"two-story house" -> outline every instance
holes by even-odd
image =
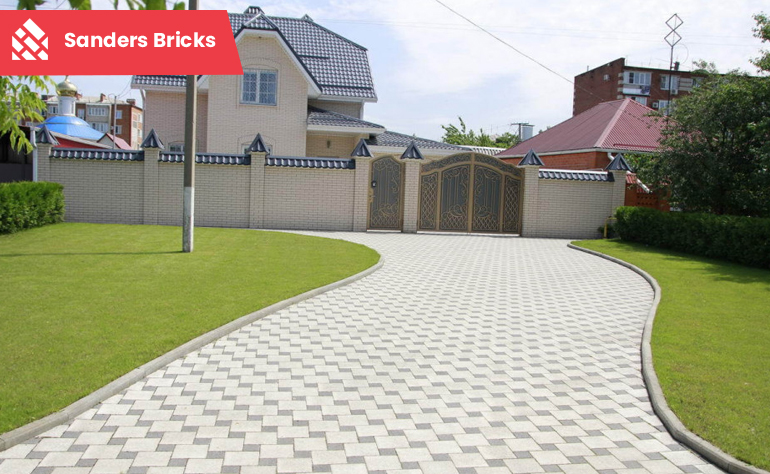
[[[674,70],[629,65],[623,57],[578,75],[574,77],[573,117],[603,102],[629,98],[643,105],[664,113],[668,112],[673,101],[688,94],[704,77],[703,75],[679,69],[677,62]]]
[[[260,133],[273,156],[349,157],[361,137],[366,139],[373,153],[402,153],[413,139],[425,156],[444,156],[464,149],[457,146],[391,132],[381,125],[363,120],[365,104],[377,99],[366,49],[316,23],[307,15],[302,18],[269,17],[258,7],[249,7],[245,12],[228,14],[244,71],[243,75],[198,76],[197,148],[200,152],[241,153],[250,145],[256,133]],[[145,130],[154,129],[171,151],[183,151],[186,76],[164,76],[136,75],[132,81],[132,88],[141,89],[145,99]]]

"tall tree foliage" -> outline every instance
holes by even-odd
[[[28,121],[39,122],[43,120],[41,112],[47,106],[34,90],[46,91],[54,82],[47,76],[0,76],[0,136],[10,135],[11,145],[15,150],[28,152],[33,149],[26,135],[21,129],[19,124]]]
[[[468,130],[465,123],[461,117],[458,117],[460,125],[459,127],[453,124],[445,125],[441,126],[444,131],[442,141],[452,144],[484,147],[507,148],[514,146],[520,142],[519,137],[509,132],[498,136],[494,140],[480,128],[478,134],[472,130]]]
[[[658,184],[667,184],[672,192],[671,202],[684,210],[750,216],[770,216],[770,77],[766,76],[770,62],[769,52],[763,52],[762,56],[754,61],[763,73],[759,78],[735,71],[723,75],[711,74],[688,96],[678,100],[670,118],[661,118],[665,123],[661,154],[645,165],[645,173],[651,173]],[[770,40],[770,31],[766,15],[756,15],[757,26],[755,33],[763,42]]]
[[[45,109],[46,105],[39,96],[38,92],[47,92],[55,84],[49,76],[0,76],[0,137],[10,133],[12,147],[18,151],[31,151],[32,147],[26,135],[21,129],[19,124],[28,121],[41,122],[43,118],[40,112]],[[129,10],[167,10],[167,4],[165,0],[125,0]],[[22,10],[34,10],[45,3],[45,0],[18,0],[17,9]],[[91,10],[91,0],[68,0],[72,10]],[[171,4],[174,10],[184,10],[186,4],[182,1]],[[113,0],[114,9],[119,9],[119,0]]]

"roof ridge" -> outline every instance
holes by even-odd
[[[600,148],[609,135],[612,130],[617,124],[620,118],[625,111],[629,101],[633,99],[627,98],[623,99],[621,105],[616,109],[615,113],[593,146]]]
[[[314,21],[308,21],[301,18],[285,17],[277,16],[273,16],[273,18],[290,20],[301,21],[310,24],[319,28],[343,40],[360,49],[364,51],[368,51],[367,48],[339,34],[319,24]]]

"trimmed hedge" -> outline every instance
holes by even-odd
[[[65,207],[64,203],[63,186],[57,183],[45,182],[15,182],[13,183],[0,183],[0,234],[14,233],[21,230],[63,221]]]
[[[642,243],[662,248],[675,250],[701,256],[726,260],[746,265],[770,269],[770,218],[760,218],[697,213],[663,212],[651,208],[635,207],[619,207],[616,212],[617,221],[615,229],[622,240]]]

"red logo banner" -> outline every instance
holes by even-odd
[[[143,74],[160,75],[243,74],[227,11],[23,11],[2,11],[1,30],[7,37],[0,40],[0,62],[0,75],[124,75]]]

